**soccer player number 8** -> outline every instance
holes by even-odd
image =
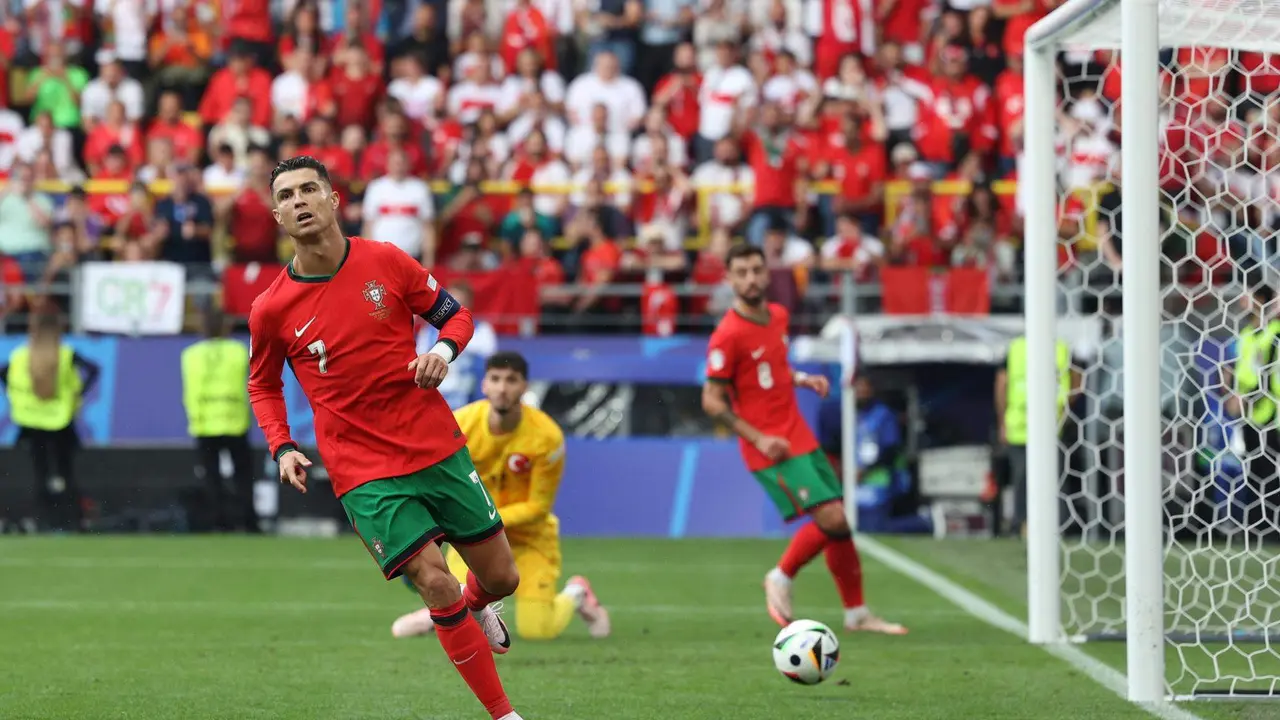
[[[762,362],[758,364],[757,372],[759,385],[762,389],[767,390],[771,389],[774,385],[774,381],[772,375],[770,364]]]

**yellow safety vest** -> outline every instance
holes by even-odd
[[[1012,341],[1008,350],[1007,361],[1007,389],[1004,421],[1006,441],[1009,445],[1022,446],[1027,444],[1027,345],[1025,335]],[[1070,350],[1066,343],[1059,340],[1056,347],[1057,366],[1059,378],[1058,413],[1060,418],[1066,405],[1070,389]]]
[[[1241,332],[1237,342],[1236,362],[1234,369],[1237,394],[1244,397],[1257,391],[1260,387],[1262,382],[1260,374],[1265,366],[1271,363],[1275,344],[1280,333],[1280,319],[1272,320],[1263,328],[1250,328]],[[1271,380],[1272,389],[1271,393],[1264,393],[1250,404],[1247,415],[1250,421],[1256,424],[1265,424],[1275,418],[1276,408],[1275,398],[1277,383],[1276,371]]]
[[[245,344],[229,339],[209,339],[198,342],[184,350],[181,357],[184,405],[188,419],[190,436],[198,437],[241,436],[248,431],[251,420],[251,411],[247,393],[249,369],[249,353]]]
[[[13,351],[10,357],[6,385],[12,423],[20,427],[48,431],[56,431],[64,429],[72,423],[81,400],[83,383],[73,363],[74,351],[64,344],[59,351],[55,396],[50,399],[41,399],[35,392],[31,375],[29,346],[23,345]]]

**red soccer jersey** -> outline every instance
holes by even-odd
[[[817,439],[799,412],[788,354],[787,340],[789,313],[783,306],[771,302],[767,307],[770,318],[767,326],[746,318],[735,310],[727,312],[710,338],[707,363],[707,380],[730,384],[733,409],[737,415],[762,433],[783,438],[789,442],[791,456],[801,456],[819,448]],[[756,471],[776,464],[757,450],[750,442],[740,438],[740,447],[749,470]]]
[[[423,267],[394,245],[351,237],[344,261],[334,275],[325,279],[297,277],[286,269],[254,303],[249,318],[251,367],[249,389],[253,409],[273,455],[290,442],[281,374],[287,361],[314,409],[317,443],[337,497],[368,481],[414,473],[451,456],[466,443],[447,403],[437,390],[419,390],[407,365],[416,357],[413,318],[419,315],[442,327],[440,339],[454,342],[460,353],[471,337],[472,319]]]
[[[794,207],[796,203],[795,187],[799,174],[805,170],[804,157],[807,151],[807,144],[802,136],[783,131],[779,136],[767,139],[755,132],[747,132],[743,138],[744,154],[755,175],[754,207]]]

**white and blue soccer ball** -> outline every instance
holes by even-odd
[[[839,658],[839,641],[828,625],[812,620],[796,620],[781,630],[773,645],[773,656],[776,668],[781,674],[794,682],[807,685],[815,685],[830,677],[835,671]]]

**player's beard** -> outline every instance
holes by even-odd
[[[754,308],[758,308],[764,304],[766,297],[766,293],[764,289],[753,288],[749,288],[746,293],[737,294],[737,299],[745,305]]]

